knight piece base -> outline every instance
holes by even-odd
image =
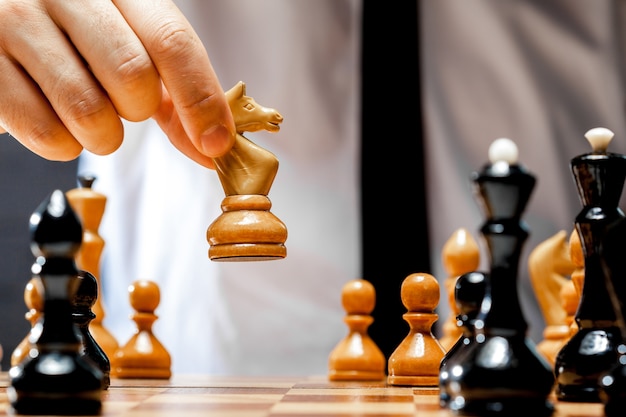
[[[207,239],[210,245],[208,256],[213,261],[256,261],[281,259],[286,257],[286,248],[284,244],[287,238],[287,229],[283,222],[270,212],[271,203],[268,197],[263,195],[232,195],[225,198],[222,202],[221,207],[223,212],[209,227],[207,231]]]

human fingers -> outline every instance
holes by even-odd
[[[115,5],[109,0],[46,0],[46,8],[55,21],[68,35],[81,57],[85,60],[98,82],[107,93],[119,115],[130,121],[140,121],[151,117],[158,107],[161,97],[161,82],[158,72],[141,42]]]
[[[73,139],[75,143],[71,148],[75,157],[79,148],[84,147],[97,154],[107,154],[118,148],[123,138],[123,127],[116,110],[107,95],[67,36],[54,21],[42,3],[36,0],[4,0],[0,6],[0,22],[12,21],[11,30],[0,32],[0,56],[4,57],[5,67],[16,66],[12,71],[0,73],[0,84],[3,89],[0,113],[3,127],[29,148],[48,159],[66,159],[70,156],[63,149],[70,149],[69,142]],[[50,135],[44,139],[43,133]],[[17,82],[12,76],[18,76]]]
[[[0,123],[3,133],[7,132],[27,148],[36,154],[49,160],[66,161],[74,159],[79,155],[83,148],[76,140],[60,120],[45,98],[43,98],[38,87],[22,69],[4,55],[0,55],[0,85],[4,86],[0,90]]]
[[[162,130],[164,131],[175,148],[194,161],[210,169],[215,169],[215,167],[213,159],[200,152],[192,143],[189,139],[176,112],[174,111],[173,104],[166,90],[163,93],[162,104],[159,111],[154,118],[157,122]]]
[[[163,83],[171,98],[172,109],[160,109],[155,116],[162,118],[166,115],[176,117],[191,144],[201,154],[211,157],[221,156],[231,148],[235,139],[235,126],[223,90],[211,64],[208,54],[194,30],[175,5],[170,0],[112,0],[116,5],[140,39],[158,70]],[[160,125],[173,126],[168,120],[158,120]],[[160,105],[164,106],[163,99]]]

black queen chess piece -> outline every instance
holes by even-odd
[[[604,412],[606,417],[622,417],[626,408],[626,286],[626,262],[624,262],[624,253],[626,253],[626,218],[621,218],[608,226],[601,244],[603,256],[602,264],[611,298],[621,331],[621,340],[617,348],[619,359],[608,372],[602,375],[599,382],[600,386],[600,397],[604,405]]]
[[[504,137],[493,142],[489,149],[490,163],[472,177],[476,198],[486,217],[480,231],[489,255],[489,275],[480,312],[476,319],[474,340],[461,362],[457,364],[455,384],[448,384],[448,408],[459,415],[499,416],[532,415],[536,417],[551,415],[555,409],[549,398],[554,384],[554,375],[547,361],[539,355],[533,343],[527,336],[528,326],[521,309],[517,288],[519,260],[522,248],[529,235],[528,227],[521,217],[537,180],[517,161],[518,149],[514,142]]]
[[[8,398],[14,412],[18,414],[43,415],[75,414],[90,415],[99,414],[102,408],[103,374],[94,362],[83,355],[80,337],[72,316],[72,299],[78,285],[78,272],[74,259],[81,245],[83,233],[81,224],[61,190],[55,190],[39,206],[30,217],[31,250],[36,258],[32,268],[33,275],[41,280],[44,299],[42,318],[38,323],[31,340],[32,348],[27,357],[9,370]]]
[[[560,401],[587,402],[601,402],[600,378],[618,362],[618,349],[621,343],[621,333],[615,310],[613,306],[607,284],[610,278],[604,274],[602,242],[608,226],[623,218],[624,214],[618,206],[626,176],[626,156],[606,151],[614,133],[604,128],[595,128],[586,132],[585,136],[592,146],[592,151],[573,158],[571,162],[571,169],[583,208],[575,218],[575,227],[581,242],[584,259],[584,280],[581,296],[575,318],[578,330],[558,353],[555,362],[555,374],[557,379],[556,396]]]

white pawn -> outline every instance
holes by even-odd
[[[125,345],[117,349],[111,360],[111,377],[120,378],[142,378],[169,379],[171,375],[171,357],[165,348],[152,332],[152,326],[157,317],[154,313],[160,302],[160,290],[156,283],[148,280],[137,280],[129,288],[129,294],[130,302],[135,312],[132,317],[137,326],[136,332]]]
[[[480,250],[477,242],[466,228],[459,228],[451,235],[442,248],[442,263],[448,275],[444,283],[444,287],[448,295],[449,315],[442,328],[443,334],[439,341],[446,351],[452,347],[462,335],[462,329],[457,322],[457,316],[459,313],[455,298],[455,288],[458,278],[463,274],[476,271],[480,263]]]
[[[344,320],[349,329],[349,333],[332,351],[329,358],[329,380],[384,380],[385,374],[386,359],[381,351],[368,334],[367,330],[373,321],[371,314],[375,306],[375,290],[372,284],[365,280],[350,280],[342,289],[342,304],[346,313]]]
[[[387,382],[391,385],[421,386],[438,387],[440,362],[445,357],[445,350],[432,333],[432,327],[438,318],[435,309],[439,303],[440,295],[439,285],[435,277],[426,273],[414,273],[405,278],[401,287],[401,301],[408,311],[402,316],[410,327],[409,333],[392,354],[389,359]]]
[[[31,348],[31,334],[35,326],[42,314],[44,304],[43,299],[43,289],[39,278],[32,278],[26,285],[24,293],[24,301],[28,309],[27,313],[25,315],[26,320],[28,320],[31,326],[31,329],[26,336],[13,351],[11,357],[11,366],[16,366],[24,360],[28,354]]]

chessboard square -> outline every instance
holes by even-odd
[[[307,416],[311,417],[316,416],[337,416],[344,415],[349,416],[362,415],[395,416],[399,417],[406,416],[415,416],[415,407],[413,402],[365,402],[361,401],[339,402],[287,402],[283,401],[274,405],[271,410],[271,415],[286,415],[302,417]]]
[[[389,396],[382,394],[377,395],[375,394],[348,394],[344,395],[338,394],[329,394],[323,395],[307,394],[303,395],[295,394],[288,394],[282,400],[282,402],[292,402],[301,403],[305,402],[326,403],[335,403],[339,402],[344,403],[353,403],[357,402],[364,403],[401,403],[403,402],[410,403],[414,401],[413,397],[408,395],[404,396]]]
[[[136,417],[143,416],[157,417],[161,416],[184,415],[189,417],[202,416],[239,417],[239,416],[254,417],[267,416],[272,405],[281,400],[282,394],[255,393],[225,393],[224,390],[202,389],[193,388],[191,394],[189,388],[183,389],[171,389],[158,396],[148,399],[123,415]]]
[[[192,390],[188,389],[172,389],[168,390],[162,395],[150,398],[144,402],[160,407],[165,407],[172,406],[177,407],[184,403],[186,407],[192,405],[197,405],[201,407],[214,408],[221,406],[229,407],[229,405],[241,408],[263,408],[267,409],[273,404],[279,401],[283,398],[283,394],[262,391],[246,390],[228,391],[210,388],[208,389],[194,389]]]
[[[222,395],[236,395],[257,396],[266,395],[276,397],[281,397],[289,392],[289,388],[271,387],[219,387],[175,387],[167,389],[167,395],[183,394],[188,395],[209,395],[213,396]]]
[[[397,397],[406,397],[408,401],[412,401],[413,395],[413,389],[409,387],[398,387],[370,388],[357,386],[353,388],[312,388],[308,389],[294,388],[287,393],[286,397],[297,396],[325,396],[352,397],[376,397],[378,396],[393,397],[395,402]]]
[[[440,393],[439,389],[413,388],[413,397],[416,404],[424,405],[428,406],[429,405],[435,405],[438,407],[440,403],[439,393]]]
[[[234,409],[198,407],[195,405],[189,406],[186,404],[179,404],[177,408],[168,407],[163,409],[157,409],[150,407],[146,407],[142,406],[129,411],[123,414],[126,417],[169,417],[183,415],[187,417],[268,417],[268,409],[252,409],[240,408]],[[119,417],[115,414],[109,414],[103,413],[102,417],[112,416]]]
[[[574,417],[593,416],[604,416],[604,404],[600,403],[587,403],[567,402],[555,401],[555,407],[556,411],[555,416],[560,416],[561,414]]]
[[[11,411],[11,407],[9,403],[8,398],[6,395],[6,390],[7,389],[3,388],[0,391],[0,415],[10,415]]]
[[[180,388],[196,387],[205,388],[217,388],[230,390],[234,388],[239,388],[244,389],[248,388],[256,390],[263,388],[272,389],[282,389],[285,393],[299,381],[299,378],[277,377],[266,377],[260,382],[256,378],[246,377],[216,376],[208,375],[203,375],[173,374],[169,381],[143,380],[122,380],[114,382],[127,386],[135,386],[142,383],[148,385],[164,386]]]
[[[107,399],[113,401],[142,401],[151,397],[156,396],[166,391],[168,388],[150,387],[131,387],[133,388],[125,387],[111,387],[102,393],[103,399]]]
[[[110,400],[103,402],[102,411],[102,415],[106,416],[120,415],[125,414],[131,410],[135,408],[141,404],[141,402],[121,400]]]
[[[111,387],[102,393],[103,404],[103,415],[118,415],[122,412],[135,408],[140,404],[150,398],[161,394],[167,390],[163,388],[145,387],[141,387],[129,389],[127,388]]]

